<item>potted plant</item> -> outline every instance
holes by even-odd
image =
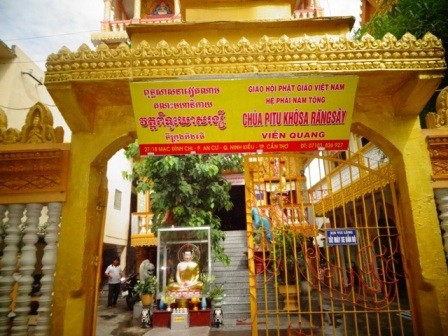
[[[280,282],[287,284],[295,284],[298,279],[306,277],[306,264],[304,247],[306,242],[305,237],[301,232],[296,230],[294,225],[289,225],[278,228],[274,231],[274,240],[272,245],[272,249],[273,258],[275,258]]]
[[[225,294],[224,283],[222,284],[213,284],[211,287],[210,293],[210,297],[215,308],[216,307],[221,307],[222,305],[222,301],[224,298]]]
[[[200,276],[200,281],[203,283],[202,292],[201,308],[206,310],[209,305],[207,302],[207,298],[210,298],[210,294],[212,289],[212,286],[215,280],[215,276],[209,273],[201,273]]]
[[[157,280],[156,276],[151,276],[149,277],[143,281],[138,281],[135,286],[133,291],[135,295],[136,295],[140,296],[142,303],[142,305],[147,306],[151,305],[153,301],[154,295],[156,293],[157,289]]]
[[[199,279],[202,283],[203,284],[202,291],[202,295],[206,297],[209,297],[212,286],[215,280],[215,276],[209,273],[201,273]]]
[[[166,304],[167,308],[166,309],[167,311],[171,311],[171,305],[175,303],[176,301],[176,299],[172,296],[166,292],[165,291],[165,295],[162,296],[161,300],[163,300],[163,303]]]
[[[299,231],[295,225],[288,225],[275,229],[273,243],[271,249],[271,255],[275,260],[275,264],[274,269],[276,272],[278,282],[279,293],[285,296],[285,305],[284,310],[293,311],[298,309],[298,290],[301,286],[300,282],[306,279],[306,266],[305,251],[306,237]]]

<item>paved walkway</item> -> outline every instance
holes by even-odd
[[[246,327],[245,330],[237,330],[232,326],[218,328],[202,327],[193,327],[182,330],[174,330],[167,328],[143,328],[141,327],[139,318],[134,318],[133,312],[128,309],[125,299],[121,298],[118,299],[117,306],[111,309],[106,309],[107,301],[107,291],[99,295],[99,300],[96,335],[99,336],[225,336],[250,336],[251,332]]]
[[[127,306],[125,299],[120,297],[117,302],[117,306],[111,309],[107,309],[107,291],[100,293],[98,303],[97,329],[96,336],[103,336],[143,336],[150,329],[145,329],[138,325],[134,325],[133,313]]]
[[[99,295],[99,300],[96,335],[99,336],[209,336],[211,327],[194,327],[184,330],[172,330],[168,328],[143,328],[141,327],[139,318],[134,318],[133,312],[127,307],[125,299],[120,297],[117,302],[117,306],[111,309],[107,309],[107,291],[106,291]]]

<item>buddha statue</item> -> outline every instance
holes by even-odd
[[[199,265],[193,260],[192,251],[185,251],[183,254],[183,261],[179,262],[176,269],[176,282],[173,282],[167,285],[167,289],[170,291],[181,291],[198,290],[202,290],[203,284],[199,279],[200,272]]]

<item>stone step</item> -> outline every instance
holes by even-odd
[[[231,235],[227,234],[225,240],[224,239],[224,244],[228,243],[229,242],[247,242],[247,237],[248,237],[246,232],[244,230],[243,233],[239,235]]]
[[[247,261],[247,257],[245,253],[247,250],[247,248],[239,248],[239,249],[234,251],[224,250],[224,251],[229,258],[229,259],[234,260],[240,260],[244,257]],[[223,264],[220,262],[216,262],[221,264]]]
[[[240,246],[246,246],[247,244],[247,239],[245,238],[240,238],[236,239],[227,240],[221,244],[225,247]]]
[[[247,256],[245,253],[247,250],[247,248],[240,248],[237,250],[232,251],[226,250],[225,251],[225,252],[230,259],[235,261],[242,260],[247,260]]]
[[[226,234],[226,239],[223,244],[224,249],[230,260],[230,265],[225,266],[218,262],[212,264],[213,273],[215,276],[215,283],[220,283],[224,285],[226,295],[224,299],[222,307],[224,315],[224,321],[234,325],[237,320],[242,321],[250,321],[250,302],[249,279],[249,273],[247,255],[243,253],[247,251],[247,231],[228,231]],[[272,279],[261,276],[257,276],[257,294],[258,310],[272,309],[276,307],[275,296],[275,290]],[[265,282],[266,280],[266,293],[264,290]]]
[[[243,283],[247,285],[248,288],[249,284],[249,274],[247,270],[236,270],[232,271],[214,271],[215,279],[215,283]]]
[[[233,230],[231,231],[225,231],[226,237],[242,237],[242,236],[246,237],[247,235],[247,231],[245,230]]]
[[[240,250],[239,252],[231,254],[229,254],[226,252],[230,260],[230,264],[233,263],[237,263],[242,261],[246,261],[247,264],[247,256],[243,253]],[[223,263],[218,261],[219,262],[212,262],[213,265],[220,266],[225,266]]]
[[[243,244],[247,245],[247,241],[248,241],[246,236],[241,236],[243,237],[228,237],[224,240],[222,244],[225,245],[230,245],[237,244],[235,245]]]
[[[240,321],[250,321],[250,311],[249,309],[245,311],[238,312],[234,312],[230,311],[224,307],[223,306],[224,326],[229,325],[235,325]]]
[[[246,242],[245,244],[240,243],[238,244],[228,245],[224,245],[224,250],[226,254],[235,255],[244,254],[247,250],[247,246]]]
[[[241,261],[240,261],[229,265],[230,266],[222,266],[218,265],[216,266],[212,266],[213,271],[214,273],[218,272],[222,272],[226,273],[236,271],[246,272],[247,273],[246,276],[248,276],[248,267],[247,262]]]

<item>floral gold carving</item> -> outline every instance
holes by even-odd
[[[62,148],[43,148],[39,149],[33,148],[22,150],[1,151],[0,156],[0,194],[12,194],[36,192],[61,192],[65,191],[67,178],[69,151]]]
[[[426,136],[426,141],[432,166],[433,178],[436,181],[448,181],[448,87],[444,87],[439,93],[436,100],[436,112],[431,112],[426,115],[426,122],[431,134]]]
[[[436,113],[432,112],[428,113],[426,117],[426,121],[428,128],[432,129],[437,128],[448,128],[448,87],[446,87],[441,90],[436,100]]]
[[[338,39],[324,37],[318,41],[305,37],[299,39],[286,36],[278,38],[263,37],[258,42],[252,42],[243,37],[236,43],[231,43],[224,38],[213,44],[202,38],[195,46],[183,40],[176,45],[172,45],[163,40],[154,45],[144,41],[135,47],[130,47],[123,43],[116,48],[110,48],[103,42],[94,51],[84,44],[75,53],[64,47],[57,53],[50,55],[47,60],[46,83],[74,81],[138,78],[166,78],[190,75],[264,73],[319,72],[325,71],[330,72],[389,70],[444,70],[446,66],[444,59],[444,51],[441,40],[428,32],[421,40],[408,33],[399,39],[388,33],[379,41],[367,34],[357,41],[342,36]]]
[[[427,136],[426,140],[431,161],[434,180],[448,180],[448,135],[441,135],[439,136]]]
[[[36,196],[26,197],[26,202],[30,201],[32,197],[36,197],[36,202],[45,199],[53,201],[61,201],[65,199],[65,193],[67,182],[69,155],[69,145],[62,144],[64,132],[62,127],[53,128],[53,117],[49,109],[41,103],[36,103],[28,112],[25,123],[21,131],[15,128],[9,128],[5,112],[0,110],[0,197],[3,202],[8,201],[8,195],[26,195],[36,193]],[[42,196],[44,192],[48,197]]]
[[[152,245],[157,246],[158,241],[157,237],[154,236],[154,234],[140,234],[138,235],[132,235],[131,238],[131,245],[132,247],[145,246],[150,246]]]
[[[53,117],[50,110],[43,103],[37,103],[32,107],[31,107],[26,117],[25,125],[23,126],[21,131],[15,128],[8,128],[7,116],[4,111],[0,110],[0,144],[6,145],[18,143],[36,144],[49,143],[62,143],[63,141],[64,131],[62,127],[53,128]]]

